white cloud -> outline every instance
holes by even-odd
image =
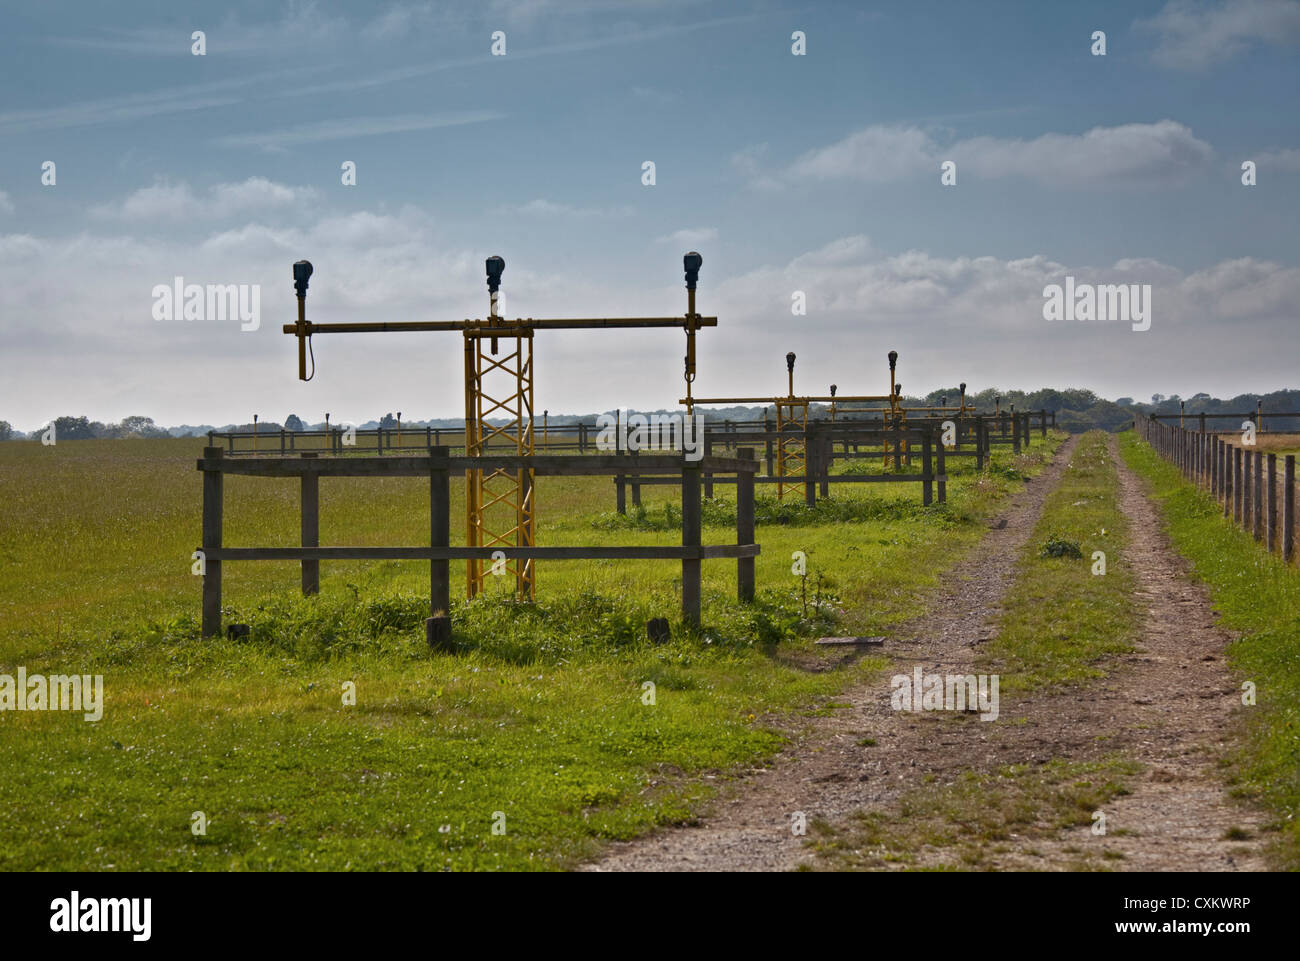
[[[1154,33],[1158,41],[1152,57],[1161,65],[1177,69],[1198,69],[1234,58],[1260,44],[1289,45],[1300,44],[1300,0],[1232,0],[1214,5],[1188,0],[1170,0],[1153,18],[1136,20],[1133,27],[1141,32]]]
[[[307,308],[313,321],[480,317],[485,307],[483,251],[441,238],[439,221],[420,208],[336,215],[311,204],[303,217],[218,225],[179,240],[142,233],[43,237],[0,233],[0,344],[6,419],[27,429],[63,413],[85,413],[106,421],[142,411],[165,423],[225,422],[257,412],[277,420],[290,411],[319,420],[324,410],[361,421],[398,406],[416,416],[454,416],[462,402],[456,336],[432,334],[316,338],[317,377],[308,388],[294,380],[292,343],[278,328],[295,314],[289,264],[305,256],[316,265]],[[706,271],[698,307],[720,323],[701,334],[697,396],[784,391],[784,352],[798,352],[800,385],[839,383],[842,393],[876,393],[886,382],[884,354],[900,350],[900,379],[912,393],[967,380],[973,391],[986,386],[1082,385],[1110,395],[1229,390],[1293,380],[1292,357],[1277,347],[1293,340],[1294,304],[1300,301],[1300,268],[1249,258],[1229,259],[1192,271],[1144,257],[1097,265],[1063,263],[1041,253],[1025,257],[939,256],[924,250],[880,251],[864,236],[850,234],[772,265]],[[574,376],[590,367],[592,337],[558,331],[538,347],[538,404],[555,412],[672,404],[680,395],[681,332],[630,332],[601,339],[600,377]],[[644,288],[582,270],[531,271],[522,252],[506,271],[511,316],[675,315],[681,303],[680,273],[648,271]],[[1153,329],[1139,335],[1120,322],[1048,323],[1042,319],[1043,288],[1070,274],[1080,282],[1152,284],[1154,301]],[[242,334],[236,324],[153,321],[150,290],[177,276],[197,284],[260,284],[262,329]],[[156,192],[154,215],[218,201],[251,205],[295,188],[243,183],[200,191]],[[791,315],[794,290],[807,294],[808,316]],[[1248,371],[1224,366],[1224,357],[1249,358]],[[238,389],[214,392],[196,385],[231,383]],[[77,264],[79,284],[65,281],[69,263]]]
[[[1257,165],[1262,170],[1276,170],[1288,172],[1300,172],[1300,149],[1283,149],[1281,150],[1266,152],[1258,156]]]
[[[599,207],[580,207],[563,203],[550,201],[543,198],[538,198],[521,205],[507,206],[500,208],[500,214],[545,217],[560,217],[582,219],[598,219],[630,216],[635,210],[631,206]]]
[[[661,236],[656,239],[656,243],[666,243],[681,246],[692,247],[717,240],[718,232],[716,228],[708,228],[684,228],[667,235]]]
[[[91,209],[90,214],[97,219],[116,219],[130,222],[213,219],[271,208],[282,208],[315,200],[319,194],[313,187],[292,187],[259,177],[252,177],[243,182],[216,184],[200,194],[184,182],[174,184],[162,181],[133,192],[119,204],[100,205]]]
[[[1210,145],[1196,137],[1191,129],[1170,119],[1152,123],[1134,123],[1107,127],[1097,126],[1081,134],[1048,133],[1029,140],[983,136],[944,143],[919,127],[871,126],[831,145],[806,152],[778,175],[763,174],[757,163],[761,152],[743,152],[733,157],[733,165],[767,187],[776,179],[785,182],[852,180],[869,183],[887,183],[915,177],[938,177],[942,161],[956,161],[959,184],[963,175],[984,179],[1011,177],[1037,180],[1050,185],[1096,183],[1158,183],[1170,181],[1206,166],[1214,153]]]

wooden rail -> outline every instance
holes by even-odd
[[[802,430],[806,454],[804,473],[789,479],[773,475],[774,446],[790,432],[752,430],[732,435],[706,431],[704,441],[705,456],[736,438],[765,442],[766,475],[753,478],[755,484],[791,484],[803,479],[806,505],[814,507],[818,496],[828,497],[830,484],[857,483],[899,483],[920,485],[923,505],[931,505],[937,488],[938,503],[946,503],[947,457],[975,457],[977,469],[982,471],[995,444],[1005,444],[1018,453],[1031,442],[1031,412],[925,418],[909,421],[907,426],[864,427],[862,421],[814,421]],[[832,474],[833,460],[878,456],[888,443],[896,472],[911,461],[915,445],[923,463],[921,473]],[[642,486],[670,486],[679,483],[678,478],[645,476],[630,478],[620,473],[614,476],[616,511],[626,515],[629,486],[633,506],[640,506]],[[706,470],[703,476],[705,498],[712,498],[714,484],[728,485],[737,482],[731,478],[715,478]],[[955,426],[955,443],[950,449],[939,443],[946,420]],[[1039,418],[1040,434],[1045,437],[1049,421],[1047,415]],[[862,447],[875,449],[864,454]]]
[[[332,425],[329,430],[207,431],[208,447],[224,444],[226,457],[284,456],[307,452],[362,455],[370,451],[376,455],[426,452],[437,446],[458,446],[463,443],[464,427],[422,427],[346,429]],[[534,422],[534,444],[539,451],[599,452],[596,440],[601,430],[594,422],[547,426]],[[763,441],[763,434],[773,432],[776,424],[769,419],[741,420],[706,420],[706,433],[729,450]],[[989,443],[1011,443],[1013,416],[1010,412],[908,418],[909,424],[938,423],[948,419],[967,424],[979,417],[992,424]],[[864,411],[843,411],[835,423],[824,417],[816,419],[815,423],[849,424],[868,429],[882,421],[878,416],[863,416]],[[1024,433],[1028,434],[1031,424],[1045,435],[1048,426],[1055,426],[1055,411],[1025,411]],[[355,443],[344,443],[350,432]]]
[[[443,619],[443,634],[450,632],[450,561],[499,557],[553,560],[590,559],[666,559],[682,561],[682,617],[692,626],[701,623],[701,561],[711,559],[737,560],[737,594],[742,603],[754,600],[755,561],[761,549],[755,541],[753,482],[757,466],[752,449],[741,450],[736,458],[706,457],[693,462],[679,455],[602,455],[582,458],[564,455],[452,457],[447,447],[435,447],[424,456],[320,457],[317,452],[301,452],[296,456],[246,458],[226,457],[222,447],[206,447],[196,466],[203,476],[202,554],[205,566],[202,596],[202,635],[219,636],[222,624],[222,564],[229,561],[300,560],[304,596],[319,592],[319,565],[322,560],[359,559],[429,560],[430,564],[430,621]],[[537,475],[679,474],[682,491],[682,546],[454,547],[450,544],[450,473],[479,470],[530,469]],[[427,476],[430,490],[430,536],[428,546],[390,547],[324,547],[319,545],[319,478],[323,476]],[[301,477],[301,547],[227,547],[223,542],[223,478],[228,474]],[[713,474],[734,474],[738,487],[736,544],[704,546],[702,539],[701,473],[706,470]]]
[[[1280,479],[1277,454],[1232,445],[1214,432],[1186,429],[1140,413],[1135,413],[1135,426],[1139,433],[1159,454],[1179,469],[1187,479],[1208,491],[1222,506],[1224,517],[1249,533],[1270,552],[1278,552],[1287,564],[1294,559],[1296,534],[1296,494],[1295,455],[1285,455]]]

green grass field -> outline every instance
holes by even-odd
[[[703,629],[687,632],[677,618],[679,566],[666,561],[541,563],[536,604],[520,605],[499,596],[455,605],[455,652],[431,654],[422,635],[428,604],[427,563],[322,562],[322,594],[303,600],[291,561],[226,564],[226,620],[252,624],[252,638],[236,642],[198,639],[199,580],[189,572],[199,533],[201,440],[0,443],[0,672],[104,674],[106,706],[97,724],[67,712],[4,712],[0,740],[8,775],[0,786],[0,869],[556,869],[594,853],[602,839],[630,837],[658,823],[687,820],[719,776],[770,755],[780,744],[773,717],[827,709],[827,698],[882,665],[870,657],[834,670],[810,640],[824,633],[883,633],[920,610],[924,591],[979,540],[990,512],[1062,439],[1056,434],[1019,459],[1002,453],[981,477],[969,460],[950,461],[949,504],[924,511],[912,485],[845,485],[814,512],[760,496],[756,604],[736,603],[734,562],[706,561]],[[538,487],[538,544],[680,544],[666,488],[648,488],[644,513],[613,515],[613,484],[606,478],[541,478]],[[321,543],[351,545],[420,544],[427,539],[427,486],[414,479],[325,478],[321,483]],[[226,545],[294,545],[297,535],[297,486],[294,480],[230,477],[226,484]],[[722,495],[706,512],[705,543],[734,541],[733,510]],[[672,619],[674,640],[658,647],[645,639],[645,621],[654,615]],[[790,569],[794,550],[808,554],[807,599]],[[463,565],[453,565],[453,597],[463,595]],[[206,835],[191,832],[194,811],[207,818]],[[453,519],[464,515],[458,484],[453,484]],[[355,706],[342,703],[348,683],[355,685]]]

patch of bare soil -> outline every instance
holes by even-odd
[[[1106,868],[1153,870],[1236,870],[1265,868],[1259,852],[1260,816],[1229,798],[1215,772],[1225,732],[1241,700],[1222,658],[1228,637],[1216,627],[1204,588],[1192,581],[1162,533],[1154,507],[1111,446],[1122,480],[1122,507],[1130,522],[1130,559],[1137,572],[1145,619],[1138,651],[1107,677],[1082,688],[1002,703],[999,721],[983,723],[970,714],[893,712],[887,675],[911,672],[915,664],[930,673],[971,673],[981,644],[994,636],[998,604],[1014,578],[1016,562],[1077,443],[1073,437],[1059,452],[1051,467],[1010,503],[977,550],[955,568],[934,596],[927,613],[887,640],[883,653],[896,657],[895,671],[834,699],[852,707],[812,720],[804,730],[789,730],[793,743],[766,769],[754,771],[725,788],[709,813],[692,826],[666,829],[634,841],[613,845],[585,870],[788,870],[812,859],[804,838],[791,831],[796,813],[837,826],[855,812],[895,810],[901,796],[930,786],[939,791],[970,770],[990,771],[1009,764],[1042,764],[1050,760],[1089,761],[1121,756],[1144,765],[1129,785],[1133,793],[1106,802],[1107,835],[1098,837],[1087,826],[999,844],[980,866],[998,869],[1069,870],[1098,858]],[[952,851],[926,844],[912,853],[912,866],[960,865]]]

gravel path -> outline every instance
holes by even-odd
[[[1105,867],[1123,870],[1264,870],[1259,847],[1260,815],[1228,797],[1215,768],[1241,695],[1222,659],[1228,636],[1216,626],[1205,589],[1192,579],[1162,533],[1156,509],[1110,443],[1121,481],[1121,507],[1130,524],[1127,558],[1136,572],[1144,621],[1137,650],[1105,678],[1079,690],[1003,701],[999,722],[955,723],[942,712],[914,714],[890,710],[888,676],[895,672],[972,673],[980,644],[992,638],[999,603],[1012,582],[1017,560],[1078,442],[1071,437],[1049,469],[1012,500],[978,547],[946,577],[923,616],[890,636],[883,652],[897,659],[893,672],[834,699],[852,706],[788,732],[794,740],[770,767],[750,773],[725,787],[711,811],[694,826],[665,829],[631,842],[615,844],[583,870],[790,870],[809,859],[804,839],[790,830],[794,811],[835,824],[857,810],[888,808],[930,774],[941,787],[965,771],[1061,758],[1081,761],[1119,754],[1143,764],[1130,793],[1106,805],[1108,834],[1095,837],[1087,827],[1065,830],[1054,839],[1004,844],[985,866],[1001,869],[1065,870],[1079,866],[1081,852],[1108,852]],[[928,848],[916,852],[915,866],[959,865],[951,850]]]
[[[833,699],[853,706],[830,717],[812,719],[809,729],[789,732],[797,739],[766,769],[755,771],[722,793],[711,813],[696,826],[666,829],[630,842],[616,843],[586,870],[749,870],[764,871],[793,869],[806,855],[803,839],[790,830],[793,812],[834,822],[861,808],[887,803],[946,758],[954,761],[948,740],[934,741],[914,715],[901,716],[890,709],[888,676]],[[1054,488],[1078,438],[1071,438],[1058,452],[1052,465],[1009,502],[980,545],[948,575],[928,607],[930,613],[904,626],[886,641],[884,653],[898,658],[897,672],[908,673],[916,663],[928,671],[948,671],[972,664],[979,643],[992,637],[991,619],[1012,578],[1018,555],[1040,516],[1047,493]],[[877,737],[878,745],[866,749],[856,743],[865,736]],[[981,742],[988,734],[975,730]]]

